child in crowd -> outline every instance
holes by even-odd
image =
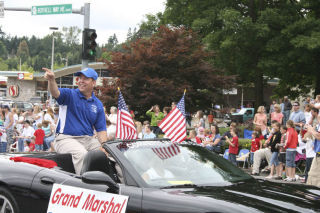
[[[282,179],[280,171],[279,161],[278,156],[279,152],[278,151],[278,144],[280,144],[281,140],[281,134],[280,129],[281,125],[279,122],[275,122],[277,123],[272,124],[272,127],[274,132],[270,140],[269,145],[271,149],[272,155],[270,162],[271,168],[269,176],[265,177],[268,179],[274,178],[273,177],[274,171],[276,168],[276,179]]]
[[[280,129],[281,134],[282,134],[281,136],[281,140],[277,147],[279,148],[279,155],[278,159],[279,157],[280,169],[280,173],[283,174],[283,169],[286,163],[286,152],[284,148],[286,141],[286,137],[287,127],[284,125],[282,125]],[[284,179],[284,176],[283,177]]]
[[[38,151],[43,151],[43,145],[45,133],[43,129],[42,128],[42,123],[38,123],[37,126],[37,128],[34,133],[35,139],[35,150]]]
[[[263,135],[260,127],[256,126],[254,129],[254,131],[258,133],[260,141],[262,140],[266,140],[265,139]],[[262,142],[260,148],[261,150],[262,147]]]
[[[198,143],[196,144],[201,144],[201,139],[196,136],[196,131],[195,130],[191,130],[189,133],[189,135],[188,139],[192,141]]]
[[[236,155],[237,157],[239,144],[238,139],[237,132],[235,128],[234,128],[230,131],[231,137],[232,135],[232,140],[230,140],[226,135],[225,137],[226,141],[229,145],[229,161],[230,161],[236,166],[237,166]]]
[[[295,164],[295,160],[296,150],[298,142],[298,134],[294,128],[295,126],[293,121],[292,120],[288,120],[286,124],[287,128],[287,138],[286,143],[284,148],[286,149],[286,172],[287,178],[284,180],[290,182],[295,181],[295,169],[296,165]]]
[[[212,151],[213,149],[212,145],[211,144],[212,140],[211,142],[210,135],[211,137],[210,133],[210,129],[205,129],[205,136],[202,140],[203,146],[209,150]]]
[[[4,129],[0,129],[0,152],[4,152],[3,153],[7,151],[7,135]]]
[[[36,151],[35,150],[35,142],[33,139],[29,144],[29,148],[30,152]]]
[[[142,128],[142,138],[145,133],[145,127],[150,125],[150,122],[147,120],[146,119],[143,123]]]
[[[156,136],[151,130],[151,126],[150,125],[146,125],[145,127],[145,131],[143,137],[143,139],[152,139],[156,138]]]
[[[30,150],[29,145],[30,141],[26,141],[25,139],[24,144],[24,148],[23,152],[29,152]]]
[[[256,151],[260,149],[261,147],[261,142],[259,133],[257,131],[253,131],[252,134],[251,144],[250,155],[250,164],[253,165],[254,153]]]
[[[306,132],[304,135],[303,140],[306,144],[306,161],[305,178],[304,183],[306,183],[308,178],[308,173],[311,167],[312,162],[314,158],[315,156],[316,158],[316,154],[314,150],[314,142],[315,138],[314,137],[311,133],[312,132]]]

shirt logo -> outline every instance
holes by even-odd
[[[97,113],[97,106],[95,105],[91,105],[91,111],[95,113]]]

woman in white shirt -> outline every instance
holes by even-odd
[[[50,124],[54,125],[55,123],[54,119],[54,115],[53,111],[51,107],[48,107],[45,115],[44,116],[43,120],[49,121],[50,123]]]
[[[107,134],[110,135],[115,135],[116,131],[117,117],[117,108],[113,106],[110,108],[110,112],[111,114],[106,116],[106,119],[110,121],[111,124],[107,127]]]
[[[35,124],[34,122],[34,126],[35,130],[37,128],[37,124],[42,123],[43,118],[43,114],[40,108],[40,106],[36,105],[35,107],[34,105],[33,117]]]

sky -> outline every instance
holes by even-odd
[[[48,5],[71,4],[73,9],[79,9],[86,3],[90,3],[90,28],[96,29],[97,34],[98,36],[96,40],[98,44],[107,43],[108,38],[115,33],[119,41],[120,42],[124,42],[126,38],[128,30],[131,26],[132,31],[136,26],[138,29],[138,24],[145,19],[145,14],[155,14],[158,12],[163,12],[165,8],[165,4],[166,0],[84,0],[9,0],[0,0],[0,1],[4,1],[4,7],[31,8],[33,6]],[[4,18],[0,18],[0,26],[2,26],[2,31],[9,35],[13,36],[17,35],[19,37],[26,36],[30,37],[33,35],[40,38],[53,32],[48,27],[58,27],[60,32],[63,27],[77,26],[81,29],[83,29],[83,15],[77,14],[42,15],[31,15],[31,12],[17,11],[12,11],[4,10]]]

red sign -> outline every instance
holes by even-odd
[[[16,85],[13,85],[9,86],[9,95],[13,97],[17,97],[19,94],[19,87]]]
[[[77,77],[74,77],[73,82],[74,87],[75,86],[79,86],[80,77],[79,76],[75,76]]]

